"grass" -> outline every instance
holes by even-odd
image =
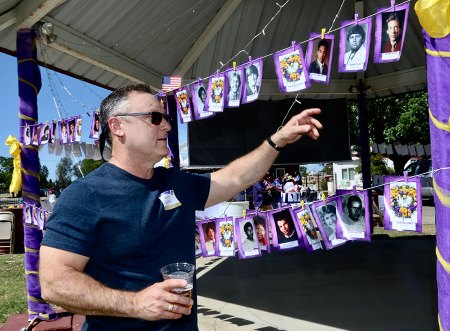
[[[9,315],[14,314],[25,313],[27,310],[27,296],[24,267],[24,254],[6,254],[4,255],[0,255],[0,319],[0,325],[5,322]]]
[[[0,325],[5,322],[9,315],[27,313],[26,286],[24,268],[24,254],[6,254],[0,256]],[[423,224],[423,233],[417,233],[409,231],[402,232],[400,231],[387,231],[382,227],[374,226],[374,235],[377,236],[386,235],[392,238],[420,236],[436,235],[435,224]]]

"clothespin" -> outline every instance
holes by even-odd
[[[393,10],[394,12],[395,10],[395,0],[391,0],[391,7]]]
[[[305,203],[303,199],[302,199],[300,203],[301,203],[301,208],[304,209],[305,209]]]
[[[293,48],[294,47],[296,43],[296,41],[292,41],[291,43]]]
[[[170,165],[170,160],[172,159],[168,156],[167,155],[164,159],[164,167],[167,169],[169,169]]]
[[[408,172],[406,171],[403,172],[405,182],[407,183],[408,181]]]
[[[358,25],[358,15],[359,17],[358,13],[355,13],[354,20],[354,24],[357,25]]]
[[[236,61],[233,61],[233,70],[236,71]]]
[[[250,55],[248,58],[249,60],[250,65],[252,62],[252,58]]]
[[[326,203],[326,197],[324,193],[322,193],[322,196],[321,196],[324,203],[325,205]]]
[[[356,185],[353,185],[353,195],[356,195]]]
[[[246,216],[246,212],[248,212],[244,209],[242,213],[243,213],[243,217],[245,220]]]
[[[219,70],[217,70],[216,73],[216,77],[220,76],[219,75]]]
[[[321,31],[321,39],[324,39],[326,30],[326,28],[322,28]]]

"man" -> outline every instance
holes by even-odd
[[[259,74],[258,70],[256,66],[253,64],[246,68],[246,96],[248,96],[256,94],[259,92],[259,88],[258,83]]]
[[[337,220],[336,207],[331,204],[327,204],[323,206],[322,205],[321,212],[322,217],[321,217],[326,235],[329,241],[332,242],[336,239],[336,226]]]
[[[326,63],[325,62],[327,58],[328,55],[329,45],[328,41],[325,39],[321,39],[318,44],[318,48],[316,53],[317,59],[310,64],[309,71],[311,73],[326,75],[328,74],[328,67]]]
[[[276,220],[277,226],[279,231],[281,235],[278,236],[278,243],[280,244],[293,241],[298,240],[298,236],[295,230],[295,227],[292,221],[293,220],[288,217],[284,217],[284,216],[277,219]]]
[[[205,104],[206,100],[206,98],[207,94],[205,88],[203,86],[199,86],[201,87],[198,90],[198,94],[199,98],[203,105]]]
[[[385,44],[382,53],[396,52],[401,50],[402,42],[401,38],[402,36],[402,30],[400,25],[400,21],[395,13],[391,13],[387,20],[386,19],[387,27],[386,33],[389,38]]]
[[[359,196],[355,195],[351,195],[348,199],[346,204],[347,210],[347,214],[345,215],[343,220],[346,227],[350,232],[365,232],[365,215],[363,215],[362,201]]]
[[[351,49],[345,53],[344,62],[345,65],[360,65],[365,63],[366,59],[366,47],[364,46],[365,40],[366,35],[364,30],[361,25],[354,25],[348,29],[347,34],[347,39],[348,45]]]
[[[244,231],[246,235],[246,239],[242,242],[242,247],[245,252],[250,252],[257,248],[257,245],[254,239],[254,235],[253,228],[251,222],[246,222],[244,225]]]
[[[320,114],[320,108],[308,109],[292,117],[289,122],[253,151],[214,173],[199,175],[186,173],[174,168],[154,167],[163,157],[168,155],[167,136],[171,128],[164,110],[146,85],[139,84],[123,87],[111,93],[102,103],[100,109],[101,141],[107,140],[112,150],[111,159],[84,178],[76,181],[63,191],[48,222],[40,253],[40,282],[43,298],[73,312],[87,315],[83,330],[197,330],[196,295],[195,283],[193,299],[173,293],[173,289],[186,287],[187,281],[179,279],[162,280],[159,269],[172,262],[187,262],[195,265],[195,210],[200,210],[231,198],[254,183],[264,175],[279,154],[278,149],[296,141],[306,134],[316,140],[323,125],[312,116]]]
[[[206,227],[206,234],[205,247],[206,251],[214,251],[215,249],[215,223],[209,223]]]
[[[229,82],[229,86],[228,101],[239,101],[241,97],[241,78],[239,74],[234,71],[228,75]]]

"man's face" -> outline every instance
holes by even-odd
[[[317,59],[320,61],[318,62],[324,63],[327,56],[327,51],[326,47],[322,45],[322,46],[319,47],[317,51]]]
[[[250,226],[248,226],[245,230],[247,237],[249,240],[253,240],[253,228]]]
[[[394,19],[388,22],[387,27],[386,33],[387,33],[391,42],[392,43],[396,42],[398,39],[400,35],[401,31],[401,29],[398,21]]]
[[[282,220],[277,221],[277,224],[281,232],[286,236],[287,236],[293,231],[290,228],[290,224],[285,220],[282,219]]]
[[[255,73],[250,73],[247,77],[247,81],[249,86],[251,87],[255,87],[257,85],[257,81],[258,77]]]
[[[211,228],[209,228],[207,232],[207,236],[208,240],[214,240],[215,235],[215,231]]]
[[[235,75],[234,74],[231,78],[230,83],[231,92],[233,93],[237,93],[239,89],[240,85],[238,77]]]
[[[349,44],[352,51],[356,52],[360,47],[362,43],[362,36],[359,34],[351,34],[349,37]]]
[[[262,240],[263,239],[265,235],[265,231],[264,227],[260,224],[257,224],[256,227],[257,236],[259,240]]]
[[[201,99],[204,104],[206,100],[206,93],[205,89],[201,89],[200,92],[200,99]]]
[[[362,207],[360,202],[358,201],[352,201],[351,205],[348,212],[349,212],[349,218],[356,222],[359,218],[361,215]]]
[[[169,152],[167,145],[167,135],[171,128],[170,124],[164,119],[159,125],[151,124],[152,115],[144,115],[140,116],[116,117],[115,119],[120,121],[120,130],[118,138],[119,142],[123,144],[132,155],[138,155],[147,161],[153,161],[157,162],[170,153]],[[131,92],[128,96],[128,106],[126,112],[159,112],[165,114],[165,111],[156,97],[148,93],[138,92]]]
[[[324,215],[324,222],[329,226],[331,226],[335,224],[337,220],[337,218],[336,214],[332,213],[329,213]]]

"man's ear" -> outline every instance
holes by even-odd
[[[122,128],[122,122],[116,117],[112,117],[108,119],[108,123],[111,133],[119,137],[123,137],[125,133],[124,132]]]

